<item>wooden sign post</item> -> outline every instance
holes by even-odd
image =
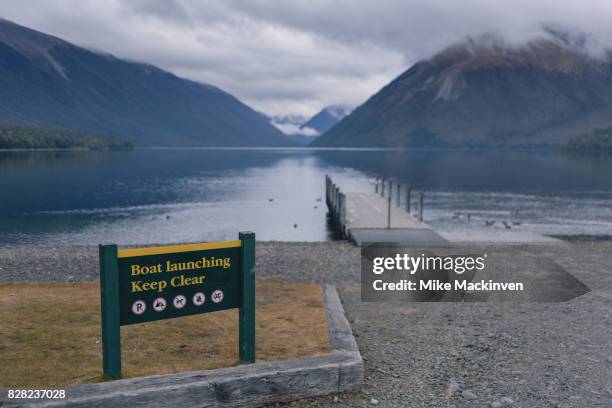
[[[117,250],[117,245],[99,245],[100,268],[103,374],[112,379],[121,378],[121,353],[120,326],[211,312],[235,308],[239,308],[239,331],[238,348],[241,363],[254,363],[255,356],[255,234],[251,232],[241,232],[237,241],[230,241]]]

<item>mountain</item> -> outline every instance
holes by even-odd
[[[309,119],[299,115],[293,115],[275,116],[270,119],[272,124],[283,132],[290,140],[299,145],[305,146],[309,144],[319,136],[337,123],[350,112],[351,108],[340,105],[332,105],[325,108]]]
[[[307,118],[300,115],[291,114],[287,115],[281,115],[273,116],[270,120],[273,125],[284,133],[286,137],[294,143],[300,146],[306,146],[313,140],[313,136],[317,136],[319,134],[312,129],[302,129],[301,125],[307,121]]]
[[[612,68],[609,52],[593,57],[584,41],[577,41],[570,36],[549,30],[547,34],[522,46],[508,46],[502,41],[493,37],[484,37],[454,45],[428,59],[417,63],[386,86],[312,144],[316,146],[515,146],[519,145],[558,146],[578,135],[590,132],[595,128],[606,128],[612,126]]]
[[[51,36],[29,29],[6,20],[0,20],[0,124],[65,129],[121,138],[138,145],[175,146],[279,146],[291,144],[282,133],[259,114],[233,96],[216,87],[184,79],[151,65],[123,60],[110,55],[92,51]]]
[[[344,105],[332,105],[324,108],[299,127],[303,129],[309,128],[315,130],[320,135],[326,132],[351,112],[352,108]]]

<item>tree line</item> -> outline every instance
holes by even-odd
[[[75,149],[79,148],[86,149],[122,149],[131,148],[134,146],[129,142],[114,138],[74,131],[59,129],[54,129],[4,125],[0,125],[0,149]]]

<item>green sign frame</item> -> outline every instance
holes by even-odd
[[[242,364],[255,362],[255,234],[251,232],[239,232],[239,240],[142,248],[118,249],[117,245],[99,245],[103,370],[104,376],[113,379],[121,379],[121,326],[236,308],[239,308],[239,334],[238,339],[239,357]]]

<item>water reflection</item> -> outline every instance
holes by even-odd
[[[452,218],[452,212],[472,212],[474,224],[487,217],[505,217],[515,209],[520,208],[524,223],[521,228],[544,232],[561,232],[570,228],[573,232],[612,233],[612,159],[608,157],[566,157],[553,152],[418,150],[407,151],[274,149],[226,150],[138,149],[118,152],[0,152],[0,242],[86,244],[105,242],[130,243],[160,243],[234,238],[238,230],[254,230],[262,240],[320,241],[329,238],[325,216],[324,192],[323,177],[328,172],[347,190],[370,190],[372,178],[378,176],[392,177],[426,192],[426,220],[437,228],[465,228],[470,226]]]

